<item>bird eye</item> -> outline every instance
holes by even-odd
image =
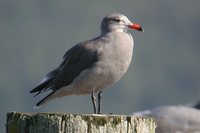
[[[109,19],[109,21],[116,22],[120,22],[121,20],[117,18],[111,18],[113,19]]]
[[[114,19],[114,21],[119,22],[120,22],[120,19]]]

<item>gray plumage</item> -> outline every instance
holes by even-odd
[[[40,106],[50,100],[60,97],[70,95],[81,95],[91,93],[95,93],[100,92],[104,89],[116,82],[122,77],[127,70],[129,66],[131,61],[133,48],[134,44],[131,34],[127,32],[128,28],[136,29],[137,30],[142,31],[142,28],[135,25],[129,21],[127,17],[121,14],[115,13],[109,15],[104,18],[101,24],[101,35],[94,39],[82,42],[74,46],[64,55],[63,60],[59,67],[47,74],[38,86],[33,89],[30,93],[37,93],[37,95],[44,91],[51,90],[50,94],[37,103],[36,106]]]
[[[200,111],[198,107],[199,103],[196,104],[192,106],[185,106],[181,105],[175,106],[168,106],[158,107],[151,110],[149,110],[133,113],[133,115],[138,116],[146,116],[154,118],[157,124],[156,133],[200,133]]]

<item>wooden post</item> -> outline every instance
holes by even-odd
[[[100,115],[92,114],[77,114],[55,113],[25,113],[11,112],[7,114],[7,133],[155,133],[155,129],[156,127],[155,123],[151,118],[145,117],[138,117],[123,115],[118,115],[104,114]]]

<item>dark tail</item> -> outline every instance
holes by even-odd
[[[44,98],[37,103],[34,107],[35,109],[36,107],[36,109],[41,107],[42,105],[51,100],[55,98],[51,96],[53,95],[52,94],[55,92],[52,92],[49,94]]]
[[[42,92],[40,91],[44,91],[49,90],[47,89],[51,86],[52,82],[51,82],[55,77],[57,74],[59,70],[60,69],[56,69],[52,71],[47,74],[38,86],[37,86],[32,90],[29,92],[32,93],[39,92],[34,96],[36,96]]]

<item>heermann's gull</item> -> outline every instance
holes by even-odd
[[[36,108],[47,102],[53,99],[60,97],[71,95],[81,95],[90,93],[92,100],[94,109],[94,113],[100,113],[101,113],[101,95],[102,90],[114,83],[118,81],[124,74],[127,70],[129,66],[131,61],[133,48],[134,44],[131,34],[127,32],[128,28],[133,29],[140,31],[143,31],[140,25],[133,23],[125,16],[121,14],[117,13],[113,13],[103,18],[101,25],[101,35],[91,40],[86,41],[79,43],[71,48],[69,51],[67,51],[63,58],[64,59],[60,66],[46,75],[39,85],[29,92],[33,93],[37,92],[36,96],[42,92],[50,90],[51,92],[44,98],[36,104]],[[96,107],[96,98],[94,93],[98,93],[98,112],[97,112]]]

